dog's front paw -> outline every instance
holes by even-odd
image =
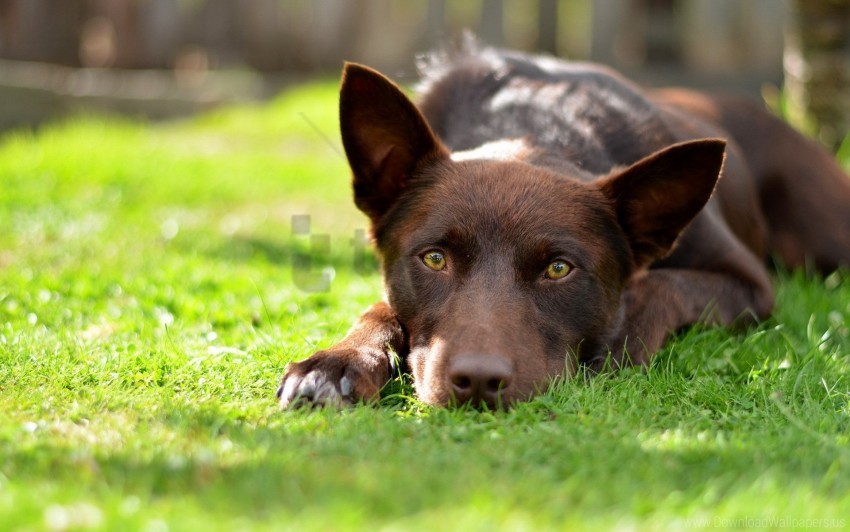
[[[387,368],[382,368],[370,358],[365,358],[355,349],[320,351],[304,361],[290,364],[278,390],[277,394],[281,408],[296,408],[302,406],[326,406],[341,407],[377,398],[381,388],[389,377]]]

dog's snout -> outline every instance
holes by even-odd
[[[454,399],[459,403],[472,403],[476,405],[485,404],[490,407],[502,406],[504,394],[511,384],[513,373],[512,364],[506,359],[497,355],[475,354],[464,354],[454,358],[449,367],[448,377],[451,391]]]

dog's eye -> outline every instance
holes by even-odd
[[[571,272],[572,268],[568,263],[562,260],[556,260],[549,264],[545,272],[545,278],[552,280],[558,280],[564,278]]]
[[[426,266],[435,271],[443,271],[446,267],[446,260],[443,254],[437,251],[430,251],[425,253],[422,257],[422,259]]]

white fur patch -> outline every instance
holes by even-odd
[[[464,161],[477,159],[498,160],[517,160],[521,159],[528,154],[530,148],[523,138],[515,138],[511,139],[503,139],[486,143],[473,149],[455,152],[450,155],[453,161]]]

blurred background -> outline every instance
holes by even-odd
[[[337,76],[343,60],[363,62],[380,69],[403,83],[415,81],[414,56],[449,42],[468,27],[488,44],[607,63],[646,85],[683,85],[711,89],[736,90],[766,96],[799,126],[833,149],[838,149],[850,130],[850,0],[239,0],[0,0],[0,130],[41,123],[79,110],[96,109],[154,118],[182,116],[224,104],[265,99],[306,78]]]

